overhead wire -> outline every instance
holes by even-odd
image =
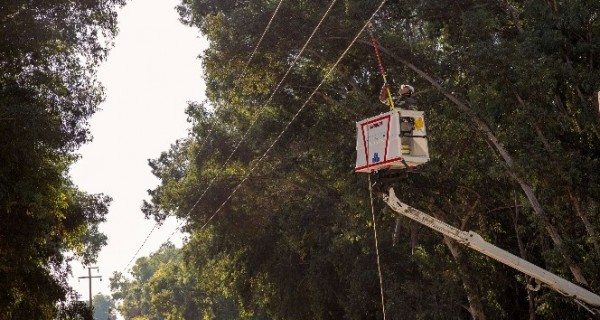
[[[245,140],[249,133],[265,110],[267,105],[271,102],[273,98],[303,53],[321,25],[330,12],[337,0],[333,0],[330,5],[321,18],[319,22],[310,35],[293,61],[290,65],[281,79],[278,83],[265,103],[260,107],[258,112],[241,138],[222,166],[221,169],[225,168],[233,156]],[[209,183],[207,187],[189,211],[188,214],[190,214],[200,202],[209,189],[210,189],[218,177],[217,174]]]
[[[338,58],[336,62],[332,65],[321,81],[294,115],[266,150],[250,169],[246,175],[232,191],[222,204],[217,209],[211,216],[202,226],[199,230],[204,229],[221,210],[237,191],[241,186],[245,182],[275,145],[295,120],[308,104],[308,103],[329,77],[357,40],[367,27],[371,21],[383,6],[387,0],[382,0],[382,1],[375,11],[359,31],[347,47]]]
[[[129,266],[137,256],[148,240],[154,231],[159,225],[158,221],[157,223],[155,223],[153,227],[147,235],[140,246],[139,246],[137,250],[124,268],[121,273],[125,273],[127,270]]]
[[[268,23],[265,28],[259,40],[255,46],[251,54],[246,62],[238,80],[242,79],[245,75],[247,69],[255,55],[266,34],[270,28],[272,23],[280,8],[284,0],[280,0],[278,4],[270,18]],[[147,235],[142,243],[138,248],[130,260],[125,267],[122,272],[124,273],[128,268],[144,246],[150,237],[153,232],[159,227],[160,223],[156,222],[153,227]],[[209,139],[212,133],[212,128],[209,128],[208,133],[203,142],[201,146],[199,147],[195,157],[197,158],[200,152],[203,148],[206,143]],[[175,229],[175,231],[171,234],[167,240],[168,242],[181,226],[181,222]],[[234,90],[238,86],[234,86]],[[193,208],[189,211],[193,210]]]
[[[247,69],[255,55],[258,49],[270,27],[284,0],[280,0],[261,36],[255,47],[253,51],[246,62],[239,77],[235,82],[234,88],[232,90],[236,91],[238,81],[242,79],[245,75]],[[198,149],[198,151],[196,154],[196,158],[202,150],[204,146],[211,136],[213,131],[212,128],[209,128],[209,131],[202,144]]]
[[[333,0],[308,38],[276,86],[265,103],[261,106],[248,127],[222,166],[220,172],[229,162],[239,148],[266,108],[266,107],[272,100],[274,96],[279,90],[285,80],[309,44],[327,16],[328,16],[337,0]],[[208,185],[193,205],[187,212],[186,216],[191,214],[191,213],[205,196],[218,177],[217,175],[212,178]],[[167,241],[176,233],[174,231]],[[182,225],[183,222],[178,225],[179,228]]]
[[[252,53],[248,59],[242,71],[242,76],[245,75],[246,70],[249,65],[251,61],[255,55],[267,32],[270,28],[275,16],[278,12],[284,0],[280,0],[280,1],[276,8],[267,25],[259,40]]]
[[[220,212],[241,186],[250,176],[283,135],[308,104],[308,103],[329,77],[334,70],[367,27],[375,16],[383,6],[387,0],[382,0],[382,1],[375,11],[354,38],[348,46],[342,53],[332,67],[328,71],[321,81],[288,123],[258,160],[254,164],[246,175],[232,191],[226,199],[200,228],[199,231],[203,230],[216,216]],[[370,177],[369,175],[369,187],[371,194],[371,206],[373,218],[373,223],[375,242],[377,257],[377,262],[379,281],[383,318],[386,319],[385,302],[384,297],[383,278],[381,270],[379,255],[378,244],[375,222],[371,184]]]
[[[266,156],[273,148],[287,130],[312,99],[316,93],[330,76],[355,43],[357,40],[367,27],[371,21],[380,10],[386,2],[388,0],[382,0],[379,5],[367,21],[362,27],[357,34],[331,67],[317,86],[275,139],[261,156],[250,169],[244,178],[236,186],[224,201],[201,227],[199,230],[203,230],[223,208],[254,171]],[[303,52],[307,44],[312,38],[318,28],[337,0],[333,0],[332,3],[311,35],[302,50]],[[269,98],[268,102],[271,102],[273,96],[277,91],[285,78],[290,72],[291,68],[288,68],[286,73]],[[242,139],[228,158],[227,162],[237,150],[249,132],[247,129]],[[199,198],[188,212],[188,216],[195,207],[196,207],[200,200]],[[300,54],[299,53],[294,61],[294,65],[299,58]],[[260,114],[260,112],[258,115],[250,126],[251,128]],[[202,197],[206,194],[207,188],[201,196]],[[175,232],[173,232],[169,238],[173,236]]]

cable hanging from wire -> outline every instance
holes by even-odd
[[[374,236],[374,240],[376,256],[377,268],[379,280],[382,311],[384,320],[386,319],[386,315],[384,294],[383,279],[383,275],[381,270],[381,266],[379,250],[378,238],[377,234],[375,212],[373,194],[373,185],[371,181],[371,176],[369,173],[368,179],[369,189],[370,203],[372,219],[372,223]]]

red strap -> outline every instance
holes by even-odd
[[[385,78],[386,74],[380,55],[379,51],[378,44],[373,34],[373,32],[369,31],[370,33],[371,41],[372,41],[375,52],[380,70],[381,73],[384,78],[384,82],[386,80]]]

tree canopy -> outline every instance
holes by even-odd
[[[93,309],[93,313],[94,320],[116,320],[116,314],[115,316],[116,307],[114,302],[110,296],[105,295],[98,293],[93,298],[93,303],[92,301]]]
[[[104,221],[111,198],[102,194],[89,194],[78,189],[70,180],[68,168],[77,159],[76,149],[91,139],[87,122],[103,99],[102,87],[96,80],[95,69],[105,57],[116,31],[116,8],[124,4],[123,0],[88,0],[80,1],[59,0],[55,1],[4,1],[0,6],[0,167],[0,292],[0,319],[50,319],[75,317],[82,309],[80,304],[69,305],[69,301],[77,299],[66,281],[71,271],[67,262],[76,259],[86,264],[94,261],[99,250],[106,242],[106,236],[99,232],[98,224]]]
[[[600,85],[600,2],[587,0],[557,1],[387,1],[380,11],[373,1],[349,0],[335,2],[313,37],[309,37],[332,1],[284,1],[262,39],[279,1],[183,0],[178,8],[182,22],[198,28],[211,42],[202,58],[207,86],[207,101],[190,104],[187,112],[192,124],[189,136],[148,164],[162,184],[149,192],[151,200],[143,204],[143,213],[160,221],[171,214],[185,220],[190,237],[182,250],[188,276],[196,279],[192,287],[204,303],[183,303],[210,319],[225,300],[234,305],[239,318],[298,319],[342,319],[383,318],[374,246],[367,176],[353,172],[355,156],[355,122],[387,110],[376,98],[383,83],[368,35],[359,31],[376,11],[372,24],[392,86],[410,82],[416,89],[417,108],[426,112],[431,159],[423,173],[413,174],[395,187],[402,200],[464,230],[476,231],[489,241],[556,274],[600,292],[599,194],[600,188],[600,120],[597,97]],[[578,319],[589,315],[586,310],[552,290],[529,291],[530,278],[394,214],[378,199],[374,202],[378,229],[386,315],[392,318],[528,319],[543,318]],[[159,289],[143,299],[121,296],[128,305],[163,298]],[[174,263],[172,269],[151,273],[161,279],[181,269]],[[313,91],[341,56],[340,62],[314,95]],[[263,39],[253,58],[249,59],[259,40]],[[169,312],[156,310],[155,317]],[[344,53],[357,34],[357,41]],[[306,50],[297,56],[308,39]]]

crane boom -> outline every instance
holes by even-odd
[[[528,275],[556,291],[564,295],[585,303],[595,308],[600,308],[600,296],[593,293],[548,271],[537,266],[494,245],[486,241],[478,234],[472,231],[467,232],[456,228],[433,217],[402,202],[395,195],[394,191],[391,187],[388,194],[384,196],[384,200],[388,205],[392,209],[398,213],[407,217],[447,236],[457,241],[462,244],[515,269]]]

